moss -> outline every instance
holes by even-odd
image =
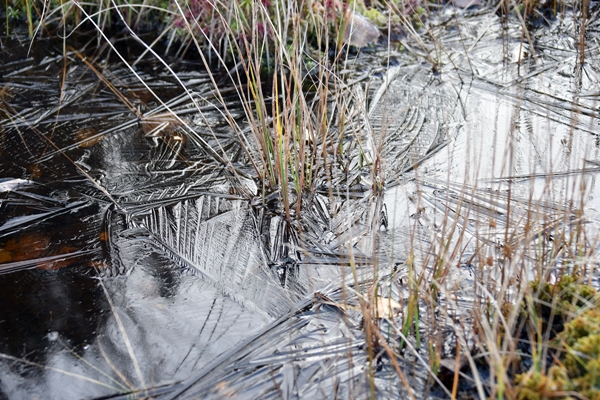
[[[519,391],[517,398],[520,400],[543,400],[552,398],[556,398],[555,393],[563,391],[567,386],[569,379],[564,369],[557,366],[552,366],[547,374],[535,373],[530,372],[523,374],[517,376],[517,382],[522,385]],[[562,397],[566,399],[571,397]]]
[[[555,314],[563,325],[562,331],[557,334],[552,347],[558,349],[555,353],[555,364],[545,373],[530,370],[529,373],[517,375],[516,382],[518,386],[518,400],[540,400],[554,398],[568,399],[567,393],[578,393],[592,400],[600,400],[600,310],[598,306],[600,299],[597,291],[588,285],[577,284],[577,277],[565,276],[554,285],[536,282],[531,285],[541,301],[551,304],[556,296],[556,305]],[[573,320],[565,321],[574,314],[578,314]]]
[[[423,21],[423,17],[424,19],[426,11],[424,7],[418,6],[413,9],[413,11],[411,19],[413,26],[417,29],[419,29],[424,26]]]
[[[565,329],[561,332],[560,337],[562,339],[570,346],[574,346],[580,339],[587,338],[596,334],[600,333],[599,327],[600,325],[600,310],[594,308],[588,310],[565,325]]]
[[[570,385],[570,390],[576,391],[593,400],[600,400],[600,310],[596,307],[587,310],[571,321],[565,324],[565,329],[558,336],[557,341],[565,347],[565,352],[561,360],[564,368],[571,380]]]
[[[381,12],[374,8],[372,8],[365,11],[364,16],[368,18],[368,19],[376,25],[381,27],[386,26],[388,22],[388,18]]]
[[[532,290],[537,296],[541,303],[553,304],[556,302],[555,314],[559,317],[565,317],[570,313],[577,311],[581,307],[587,305],[585,304],[596,299],[600,299],[599,295],[595,289],[589,285],[578,283],[578,277],[564,275],[559,281],[554,284],[546,283],[542,283],[538,280],[531,283]]]

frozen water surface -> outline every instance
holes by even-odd
[[[381,296],[407,301],[408,259],[425,272],[445,247],[460,248],[449,261],[458,265],[439,294],[445,311],[432,320],[422,304],[420,333],[449,333],[456,322],[468,323],[475,300],[474,288],[484,273],[490,283],[502,281],[502,246],[522,246],[525,253],[540,243],[523,235],[525,221],[537,224],[540,238],[547,237],[573,219],[585,218],[589,226],[597,226],[598,192],[596,181],[600,165],[598,107],[600,46],[596,39],[599,26],[597,6],[587,25],[586,64],[580,65],[573,17],[568,13],[530,32],[531,41],[523,41],[520,23],[511,20],[505,24],[488,8],[460,10],[444,6],[418,45],[408,36],[402,53],[368,49],[348,62],[354,124],[348,125],[341,157],[348,162],[346,172],[334,174],[307,200],[299,218],[289,226],[269,198],[263,206],[259,185],[236,136],[223,120],[206,75],[187,63],[173,61],[173,67],[192,94],[186,96],[171,75],[149,60],[138,72],[181,119],[172,118],[123,65],[108,65],[115,84],[144,116],[141,120],[83,64],[72,58],[61,94],[62,53],[59,47],[34,48],[35,57],[24,57],[17,41],[8,41],[1,53],[2,99],[0,179],[0,298],[0,398],[108,398],[154,396],[158,398],[363,398],[372,393],[381,398],[404,398],[409,394],[395,367],[399,368],[415,397],[446,398],[448,394],[428,381],[428,350],[412,339],[403,355],[392,360],[381,352],[370,362],[358,299],[371,288],[376,270]],[[401,340],[402,313],[380,320],[381,335],[395,347]],[[384,194],[374,193],[369,167],[380,156]],[[243,128],[246,123],[241,106],[230,98],[229,114]],[[234,175],[209,148],[220,148],[239,169]],[[490,256],[485,268],[472,269],[482,251]],[[439,62],[438,71],[421,55],[425,53]],[[586,205],[584,215],[574,211],[583,200]],[[359,165],[358,151],[367,167]]]

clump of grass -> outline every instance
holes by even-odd
[[[24,21],[27,25],[32,39],[42,26],[51,34],[55,28],[68,27],[67,34],[86,24],[86,19],[91,17],[102,29],[118,33],[123,23],[137,32],[141,30],[152,30],[160,32],[159,37],[171,37],[170,41],[177,40],[188,42],[192,38],[200,45],[202,50],[209,51],[214,47],[220,50],[223,57],[231,57],[234,62],[246,54],[236,54],[236,46],[231,44],[230,40],[240,41],[243,37],[253,34],[255,29],[267,39],[275,39],[271,34],[269,24],[289,15],[284,11],[290,2],[279,0],[262,0],[258,1],[238,0],[215,1],[211,0],[148,0],[140,3],[134,0],[96,0],[84,3],[54,0],[47,2],[40,0],[5,0],[7,36],[11,25]],[[380,28],[400,29],[400,17],[392,12],[386,4],[375,2],[367,6],[363,0],[336,1],[326,0],[312,0],[295,4],[301,28],[306,32],[311,44],[321,50],[325,31],[329,32],[330,45],[339,45],[343,26],[352,12],[362,13]],[[421,14],[424,9],[419,0],[414,0],[399,7],[406,16]],[[286,23],[287,30],[293,28],[294,24]],[[257,14],[258,5],[262,11]]]

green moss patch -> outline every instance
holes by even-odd
[[[518,399],[523,400],[561,399],[586,397],[591,400],[600,400],[600,298],[598,292],[590,286],[576,283],[576,279],[572,277],[565,277],[554,285],[535,283],[531,285],[535,293],[539,293],[539,301],[555,305],[554,312],[558,322],[562,324],[562,329],[553,340],[551,353],[553,364],[546,373],[536,371],[534,367],[526,373],[518,375],[516,381],[519,385],[518,392]]]

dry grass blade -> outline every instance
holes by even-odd
[[[55,372],[78,379],[90,382],[94,384],[112,389],[119,391],[120,389],[105,383],[88,377],[80,374],[76,374],[62,369],[40,364],[23,359],[19,358],[9,355],[0,353],[0,358],[1,358],[21,363],[28,365]]]
[[[145,381],[134,351],[124,326],[121,320],[117,310],[114,306],[111,298],[109,293],[105,286],[101,276],[98,271],[96,271],[98,276],[99,276],[98,281],[103,290],[110,307],[112,314],[114,317],[127,349],[131,361],[133,365],[139,380],[141,387],[146,387]]]

